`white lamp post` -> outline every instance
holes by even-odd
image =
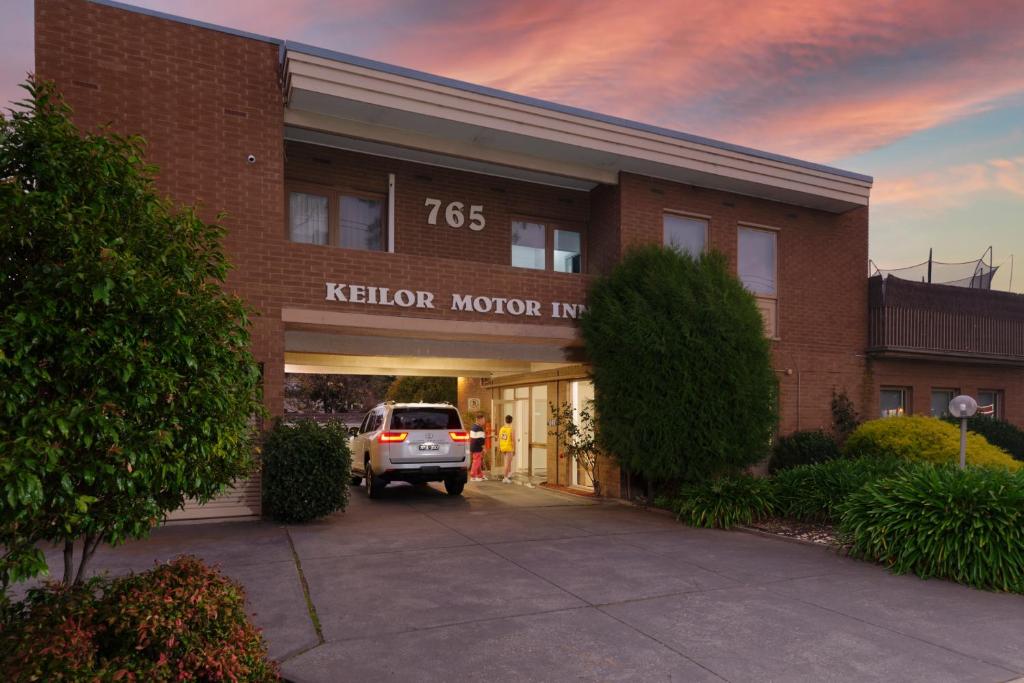
[[[961,424],[960,449],[960,468],[964,470],[966,463],[966,443],[967,419],[975,414],[977,410],[977,404],[974,398],[966,395],[961,395],[953,398],[949,405],[949,411],[952,416],[960,418]]]

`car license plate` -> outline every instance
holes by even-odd
[[[437,444],[429,443],[419,444],[419,451],[435,451],[439,450],[439,446]]]

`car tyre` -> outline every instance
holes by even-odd
[[[458,496],[462,494],[466,483],[464,480],[445,479],[444,483],[447,494],[451,496]]]
[[[360,486],[364,477],[353,474],[351,477],[351,486]]]
[[[365,469],[365,474],[364,481],[367,494],[370,499],[378,499],[382,496],[386,483],[380,478],[376,476],[372,469],[371,465],[367,462]]]

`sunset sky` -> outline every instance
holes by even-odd
[[[934,246],[936,260],[958,261],[976,258],[992,244],[997,265],[1004,264],[994,286],[1008,289],[1011,252],[1018,255],[1012,290],[1024,292],[1024,2],[930,0],[833,2],[756,0],[665,2],[551,0],[422,2],[398,0],[247,0],[137,0],[136,5],[374,59],[868,174],[876,178],[871,201],[871,258],[884,268],[920,263]],[[31,0],[0,0],[0,102],[21,97],[16,85],[33,66]]]

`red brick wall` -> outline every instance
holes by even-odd
[[[871,395],[863,418],[876,418],[879,414],[879,392],[882,387],[903,387],[911,390],[908,401],[911,414],[930,416],[930,395],[932,389],[956,389],[962,394],[976,396],[979,389],[1003,391],[1003,418],[1024,427],[1024,368],[1020,367],[901,359],[873,359],[868,364]]]
[[[589,217],[589,196],[587,192],[559,188],[476,174],[288,141],[285,145],[286,159],[285,180],[327,185],[337,190],[352,190],[375,193],[386,199],[388,174],[396,174],[396,252],[509,266],[511,255],[511,221],[516,218],[529,219],[544,223],[549,231],[558,228],[585,230]],[[449,227],[444,220],[444,206],[453,201],[463,202],[467,225],[460,228]],[[482,205],[487,225],[480,232],[468,229],[469,205]],[[424,200],[429,197],[440,199],[443,203],[437,217],[437,225],[430,225]]]
[[[79,126],[90,131],[108,123],[117,132],[142,135],[148,142],[147,160],[161,167],[156,185],[179,203],[200,204],[207,220],[224,210],[229,234],[225,246],[236,269],[229,278],[231,286],[248,297],[264,315],[254,323],[254,354],[265,364],[266,402],[276,413],[281,411],[283,335],[279,316],[270,311],[268,298],[252,288],[268,280],[258,272],[275,258],[264,239],[278,231],[284,217],[280,190],[283,173],[283,105],[278,82],[278,45],[271,44],[78,0],[37,0],[35,4],[36,73],[40,78],[54,80],[72,106]],[[247,164],[248,154],[257,156],[257,164]]]
[[[622,250],[638,244],[662,242],[663,234],[662,214],[667,210],[701,215],[709,217],[709,247],[723,253],[735,270],[737,255],[737,230],[744,223],[768,226],[778,229],[778,341],[773,342],[775,365],[780,383],[780,432],[831,426],[830,403],[833,389],[845,390],[859,408],[866,402],[864,353],[867,336],[867,283],[868,215],[866,207],[838,215],[790,205],[629,174],[621,174],[622,232]]]
[[[590,194],[591,211],[588,246],[589,272],[607,274],[621,257],[621,213],[620,188],[616,186],[602,186],[593,189]]]
[[[735,267],[737,226],[745,221],[779,228],[779,340],[773,344],[781,388],[782,432],[827,425],[832,388],[845,388],[859,407],[868,400],[865,385],[867,210],[857,210],[842,216],[624,173],[619,187],[600,187],[589,194],[299,144],[283,144],[283,111],[278,81],[277,45],[76,0],[37,0],[37,72],[57,81],[86,129],[110,122],[115,130],[141,134],[149,140],[149,159],[161,167],[158,185],[178,202],[203,204],[207,217],[227,211],[227,253],[236,267],[229,284],[259,311],[254,330],[256,356],[266,363],[267,403],[273,412],[281,411],[283,340],[282,307],[371,313],[371,306],[324,301],[324,281],[430,290],[437,294],[437,311],[403,310],[402,315],[493,321],[476,313],[446,311],[454,293],[582,302],[590,276],[521,270],[509,267],[509,223],[514,215],[588,224],[588,271],[606,273],[630,244],[661,242],[663,210],[687,211],[710,216],[709,246],[723,252]],[[284,177],[385,194],[388,172],[397,174],[396,254],[374,253],[292,243],[285,238]],[[426,225],[425,196],[484,205],[488,224],[482,232]],[[536,324],[562,323],[545,312]],[[256,164],[245,163],[247,154],[257,155]]]

